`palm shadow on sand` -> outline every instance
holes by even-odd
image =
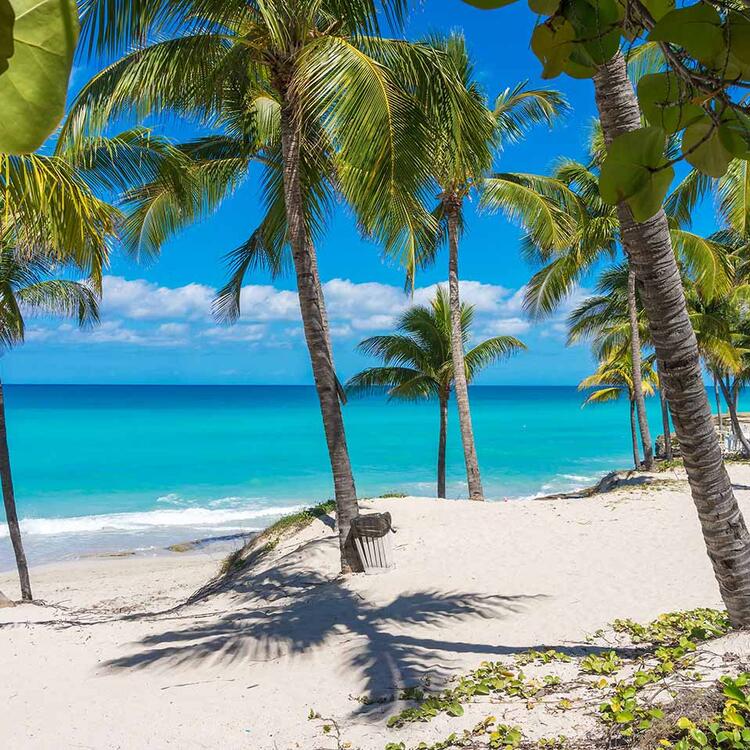
[[[151,634],[136,643],[132,653],[108,661],[103,666],[110,670],[158,667],[167,669],[204,660],[214,663],[267,662],[314,649],[335,640],[345,669],[362,677],[367,696],[386,695],[403,686],[413,685],[428,675],[434,683],[448,678],[457,665],[457,654],[474,653],[477,660],[515,654],[530,648],[546,648],[542,643],[516,647],[487,643],[466,642],[449,638],[452,626],[467,619],[505,618],[542,602],[548,595],[537,594],[506,596],[432,590],[403,593],[385,605],[371,603],[339,580],[329,578],[299,562],[327,554],[326,546],[338,543],[331,537],[309,542],[285,556],[268,570],[248,569],[203,588],[192,601],[221,594],[225,612],[194,616],[190,625]],[[576,655],[605,650],[597,647],[561,645],[554,648]],[[358,710],[371,710],[363,705]]]
[[[311,650],[335,639],[348,668],[363,676],[367,693],[375,695],[417,682],[428,673],[434,679],[444,679],[452,671],[451,654],[477,653],[477,660],[518,650],[490,644],[450,640],[451,625],[470,618],[504,618],[546,597],[540,594],[508,596],[429,590],[404,593],[385,605],[373,604],[339,581],[299,565],[299,556],[320,553],[322,545],[337,544],[335,539],[314,540],[278,561],[272,568],[256,572],[247,570],[208,587],[201,595],[213,596],[219,593],[230,598],[227,612],[196,618],[186,627],[166,630],[144,637],[130,654],[110,660],[103,665],[109,670],[146,668],[159,665],[168,668],[206,660],[228,663],[238,661],[265,662]]]

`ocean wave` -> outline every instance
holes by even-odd
[[[275,517],[300,510],[302,505],[281,507],[218,509],[195,507],[179,509],[162,509],[150,511],[96,515],[62,518],[23,518],[20,523],[22,532],[26,534],[43,536],[114,531],[127,532],[145,531],[159,527],[203,527],[210,526],[216,529],[249,529],[246,522],[262,518]],[[0,524],[0,539],[8,536],[8,524]]]
[[[589,482],[594,481],[598,477],[592,476],[581,475],[571,474],[560,474],[561,478],[577,482]]]

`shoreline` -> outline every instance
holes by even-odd
[[[261,533],[278,519],[315,504],[311,501],[308,505],[280,506],[278,515],[273,507],[268,509],[269,523],[264,526],[247,529],[231,530],[226,534],[216,534],[201,536],[180,535],[178,526],[157,527],[152,531],[135,532],[141,537],[134,537],[132,546],[106,546],[101,549],[81,549],[71,554],[69,545],[65,547],[65,556],[45,559],[30,563],[36,567],[88,559],[101,559],[135,557],[141,558],[168,557],[174,554],[182,555],[215,546],[225,552],[231,551]],[[487,498],[486,502],[490,504],[509,502],[547,501],[584,498],[609,491],[617,487],[619,483],[637,477],[644,481],[651,477],[657,480],[675,469],[651,473],[616,469],[603,474],[595,483],[574,488],[563,492],[526,494],[517,496]],[[394,495],[412,499],[438,500],[434,497],[390,492],[380,496],[360,498],[360,502]],[[9,557],[0,568],[0,575],[13,572],[15,568],[13,560]],[[105,514],[100,516],[71,517],[59,520],[76,521],[80,519],[105,518],[123,514]],[[149,539],[154,537],[156,532],[161,534],[160,543],[149,545]],[[61,533],[49,536],[61,540],[71,534]],[[448,502],[462,502],[465,498],[449,498]],[[104,541],[109,532],[103,531],[99,541]],[[47,521],[55,519],[29,519],[33,521]]]
[[[413,498],[366,499],[362,509],[391,512],[397,531],[394,541],[395,569],[383,575],[338,577],[338,541],[327,516],[282,536],[228,571],[218,545],[208,545],[179,555],[82,559],[36,567],[32,572],[35,594],[43,603],[0,609],[0,656],[11,679],[0,685],[0,702],[19,719],[5,724],[8,743],[43,750],[66,746],[114,747],[176,744],[186,748],[252,746],[254,750],[303,747],[333,748],[309,713],[332,719],[353,748],[380,750],[389,742],[403,740],[407,747],[437,741],[478,721],[475,715],[409,726],[395,734],[386,719],[411,704],[386,698],[408,687],[430,685],[431,690],[489,660],[512,664],[515,654],[532,649],[582,649],[588,636],[620,617],[646,623],[664,612],[722,605],[687,486],[676,469],[636,483],[626,472],[608,492],[576,498],[477,503]],[[750,464],[729,465],[742,511],[750,515]],[[0,591],[16,597],[14,574],[0,574]],[[66,674],[66,690],[55,689],[60,674]],[[50,715],[71,717],[63,723],[46,721]],[[533,739],[534,718],[523,711]],[[505,722],[503,704],[491,708]],[[471,710],[489,713],[486,704]]]

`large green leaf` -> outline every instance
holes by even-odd
[[[722,117],[722,124],[719,129],[719,136],[725,149],[734,156],[741,159],[750,159],[750,117],[741,113],[731,111]]]
[[[68,83],[78,32],[78,18],[75,2],[71,0],[11,0],[15,12],[14,37],[14,51],[7,70],[0,78],[0,101],[2,105],[2,116],[0,120],[0,153],[27,153],[36,150],[57,126],[63,116]]]
[[[573,41],[575,37],[575,31],[573,27],[566,19],[555,17],[544,23],[535,27],[531,40],[531,48],[543,65],[542,78],[546,79],[555,77],[561,73],[573,49]]]
[[[674,0],[643,0],[643,4],[651,14],[655,21],[659,21],[664,16],[674,8]]]
[[[590,65],[598,65],[610,60],[619,49],[621,16],[620,7],[614,0],[571,0],[565,6],[564,15],[575,30],[576,49],[583,58],[579,62]]]
[[[15,16],[13,8],[8,0],[0,0],[0,74],[4,73],[8,68],[8,60],[13,55],[14,49],[13,31]]]
[[[750,21],[742,14],[735,12],[729,12],[727,19],[726,28],[729,46],[732,53],[744,63],[750,65]]]
[[[557,12],[561,2],[561,0],[528,0],[528,4],[531,11],[537,14],[544,15],[552,15]]]
[[[601,169],[600,182],[600,192],[604,201],[613,205],[626,200],[636,221],[644,221],[654,215],[661,207],[674,174],[672,167],[667,165],[664,154],[666,143],[666,134],[660,127],[646,127],[620,135],[610,144],[607,155]]]
[[[683,129],[690,123],[702,117],[704,113],[703,109],[691,102],[694,95],[686,83],[672,72],[664,72],[644,76],[639,80],[637,88],[639,102],[641,109],[649,124],[663,128],[668,133],[673,133]]]
[[[669,42],[682,47],[692,56],[709,64],[724,48],[724,38],[720,14],[708,3],[699,2],[694,5],[673,10],[660,19],[649,34],[649,41]]]
[[[719,130],[709,118],[705,118],[687,127],[682,137],[682,149],[686,159],[690,164],[703,173],[716,178],[721,177],[725,173],[733,155],[725,148],[719,134]]]

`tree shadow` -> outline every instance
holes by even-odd
[[[283,557],[267,570],[241,572],[213,588],[231,599],[230,611],[194,620],[187,626],[150,634],[135,644],[135,651],[105,663],[105,669],[141,669],[157,666],[171,668],[203,661],[230,663],[238,661],[265,662],[309,651],[334,639],[345,666],[363,677],[367,694],[376,694],[413,684],[428,675],[434,680],[444,680],[451,672],[460,653],[476,653],[478,658],[508,653],[508,649],[494,644],[456,641],[447,636],[453,625],[470,618],[505,618],[547,597],[540,594],[508,596],[429,590],[402,593],[386,604],[371,602],[347,584],[310,569],[310,564],[332,540],[314,540]]]

